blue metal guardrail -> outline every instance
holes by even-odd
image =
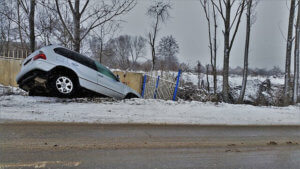
[[[156,85],[153,98],[156,99],[157,94],[157,90],[159,85],[160,76],[158,76],[156,81]]]
[[[173,101],[177,100],[176,99],[178,89],[180,78],[181,72],[183,71],[179,70],[178,73],[176,84],[173,96]]]
[[[144,88],[146,87],[147,75],[144,75],[144,77],[142,89],[142,95],[141,93],[142,98],[144,98],[145,92],[146,89]]]

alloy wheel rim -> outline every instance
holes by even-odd
[[[68,94],[72,92],[73,88],[73,84],[71,80],[72,79],[67,78],[69,77],[62,76],[60,77],[56,80],[56,87],[59,92],[64,94]]]

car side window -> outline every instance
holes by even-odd
[[[55,48],[54,51],[56,53],[70,59],[82,64],[88,67],[97,71],[97,68],[95,64],[94,60],[91,59],[79,53],[63,48]]]
[[[97,67],[97,71],[106,76],[117,81],[117,78],[116,77],[111,71],[101,64],[95,61],[95,63]]]

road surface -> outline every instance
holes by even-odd
[[[61,123],[39,123],[11,122],[0,124],[0,169],[13,168],[124,168],[141,168],[145,169],[150,168],[168,168],[172,169],[181,168],[271,168],[300,168],[300,127],[295,126],[285,127],[276,126],[272,127],[214,126],[198,126],[130,125],[112,125]]]

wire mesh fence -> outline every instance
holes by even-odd
[[[160,74],[162,75],[157,75],[159,74],[158,72],[154,72],[148,73],[144,76],[143,90],[143,94],[142,94],[145,99],[156,99],[171,100],[175,100],[176,98],[177,91],[179,80],[178,80],[180,76],[180,70],[179,73],[175,73],[165,72]]]

